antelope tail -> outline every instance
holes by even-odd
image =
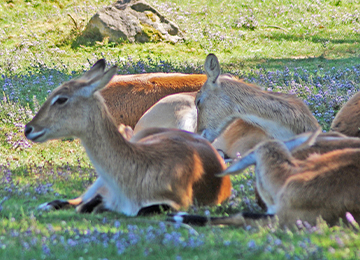
[[[221,217],[211,217],[195,215],[189,215],[182,212],[174,214],[169,214],[167,220],[168,221],[177,223],[181,223],[200,226],[211,225],[220,225],[243,226],[249,226],[247,225],[254,226],[260,224],[268,224],[274,219],[274,215],[270,214],[252,213],[239,213],[231,216]]]

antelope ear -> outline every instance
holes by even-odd
[[[284,142],[286,146],[290,152],[294,152],[296,150],[300,150],[305,147],[309,147],[313,145],[314,145],[315,141],[318,136],[322,131],[322,130],[323,129],[319,128],[314,132],[309,132],[302,134],[298,135],[294,138],[285,142]]]
[[[220,66],[219,62],[217,58],[214,54],[209,54],[206,59],[205,62],[204,66],[205,72],[209,81],[210,81],[213,83],[215,83],[220,74]]]
[[[216,175],[216,176],[221,177],[227,175],[233,175],[241,173],[243,170],[252,165],[256,164],[256,160],[255,153],[256,152],[252,151],[239,160],[240,161],[235,162],[230,166],[223,172]]]
[[[101,76],[104,72],[104,71],[106,64],[105,59],[100,59],[91,67],[89,71],[85,72],[83,75],[78,78],[79,80],[90,81],[96,78]]]
[[[115,66],[113,66],[102,75],[95,78],[91,81],[90,81],[88,85],[85,86],[80,90],[79,95],[82,95],[88,97],[97,91],[100,90],[106,86],[110,81],[117,71],[117,67]]]

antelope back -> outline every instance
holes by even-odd
[[[129,75],[116,75],[111,81],[106,88],[101,90],[101,94],[104,98],[109,111],[115,119],[116,125],[124,124],[134,128],[141,116],[153,105],[162,98],[168,95],[176,93],[198,91],[206,80],[206,76],[201,74],[164,73],[147,73],[149,74]]]
[[[340,110],[335,117],[331,125],[331,130],[334,131],[339,132],[348,136],[356,137],[360,137],[360,91],[351,98],[345,104]]]
[[[338,150],[342,150],[348,148],[360,148],[360,138],[352,137],[348,137],[340,133],[334,132],[327,133],[322,133],[318,136],[313,144],[309,146],[295,148],[292,152],[293,157],[299,160],[304,160],[312,154],[323,154],[331,151]]]
[[[306,105],[299,99],[293,95],[281,94],[265,91],[251,85],[225,75],[220,75],[220,65],[215,55],[211,54],[206,58],[204,67],[207,75],[207,80],[198,93],[196,99],[196,104],[198,111],[198,132],[211,142],[236,118],[240,118],[254,125],[258,125],[271,136],[281,140],[285,140],[295,135],[303,132],[316,130],[319,126],[316,120]]]
[[[195,132],[197,123],[197,112],[196,107],[194,102],[197,92],[186,92],[169,95],[165,97],[160,100],[149,109],[140,119],[136,125],[134,129],[134,134],[146,128],[157,127],[173,128],[185,130],[191,132]]]

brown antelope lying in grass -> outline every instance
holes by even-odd
[[[99,92],[107,85],[116,72],[116,66],[104,72],[105,60],[99,60],[92,68],[81,77],[65,83],[54,90],[33,119],[25,128],[25,134],[28,139],[37,142],[44,142],[51,139],[57,139],[69,136],[74,136],[80,139],[99,176],[95,183],[87,190],[83,196],[74,201],[56,201],[44,204],[41,208],[59,208],[67,204],[82,205],[77,209],[81,212],[90,212],[96,209],[105,209],[123,213],[130,216],[137,215],[142,209],[156,205],[165,205],[174,209],[186,208],[194,202],[204,205],[215,205],[222,202],[229,197],[231,190],[230,177],[219,178],[214,176],[226,168],[215,149],[203,138],[194,134],[178,130],[160,130],[157,134],[149,135],[135,143],[128,142],[120,133]]]
[[[133,134],[130,127],[134,126],[145,111],[161,98],[169,94],[187,91],[199,90],[206,80],[206,75],[198,74],[166,73],[147,73],[149,74],[129,75],[115,75],[109,83],[106,88],[102,89],[100,93],[103,97],[110,113],[114,118],[116,125],[118,125],[120,131],[127,140],[131,138]],[[64,206],[72,205],[76,206],[82,203],[83,199],[88,200],[84,193],[81,197],[69,201],[61,200],[55,201],[50,204],[45,204],[44,207],[48,209],[50,207],[59,209]],[[101,179],[95,182],[92,189],[98,189],[100,194],[108,192],[105,186],[103,188],[103,183]],[[149,135],[149,133],[143,133],[142,137]],[[139,136],[133,140],[140,141]]]
[[[265,131],[268,135],[276,139],[285,140],[297,134],[309,131],[314,131],[320,126],[305,104],[299,99],[292,95],[282,94],[265,91],[248,85],[225,75],[220,75],[220,65],[215,55],[209,53],[204,65],[207,76],[207,81],[197,94],[196,100],[196,104],[198,111],[198,132],[211,142],[235,119],[240,118],[250,124],[258,127]]]
[[[266,224],[276,215],[281,226],[292,227],[299,219],[312,225],[316,224],[317,219],[321,216],[328,224],[333,225],[337,224],[340,217],[344,219],[347,212],[351,213],[356,221],[360,221],[360,194],[358,190],[360,183],[360,148],[348,148],[342,143],[347,141],[349,146],[356,138],[346,138],[339,136],[324,135],[317,137],[318,131],[314,134],[306,133],[298,136],[284,143],[279,140],[269,140],[259,144],[242,158],[218,176],[222,176],[239,173],[250,165],[256,165],[255,171],[256,177],[256,186],[261,197],[267,205],[268,210],[267,214],[240,213],[229,217],[212,218],[179,214],[174,216],[169,220],[202,225],[209,223],[215,225],[233,225],[242,226],[253,225],[259,220]],[[297,148],[299,153],[309,149],[314,151],[318,148],[300,148],[304,143],[311,146],[313,142],[318,142],[318,147],[325,153],[321,154],[307,152],[308,157],[302,161],[297,159],[289,152]],[[333,150],[332,144],[345,149]],[[330,152],[325,152],[327,146]],[[360,141],[358,140],[357,147],[359,147]]]
[[[348,136],[360,137],[360,91],[351,98],[344,105],[337,114],[334,119],[331,125],[331,130],[334,131],[339,132]]]
[[[147,73],[149,74],[129,75],[115,75],[106,88],[102,89],[101,92],[109,111],[115,119],[116,125],[124,124],[134,128],[141,116],[153,105],[162,98],[168,95],[175,93],[197,91],[199,90],[206,80],[206,75],[198,74],[164,73]]]

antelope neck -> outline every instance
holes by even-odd
[[[88,127],[81,137],[79,137],[84,147],[98,174],[108,181],[114,181],[118,183],[123,182],[125,177],[124,174],[119,174],[124,170],[131,169],[130,164],[132,162],[131,157],[133,157],[134,152],[133,145],[124,139],[118,130],[111,116],[106,107],[100,105],[91,112],[93,117],[92,125]]]

